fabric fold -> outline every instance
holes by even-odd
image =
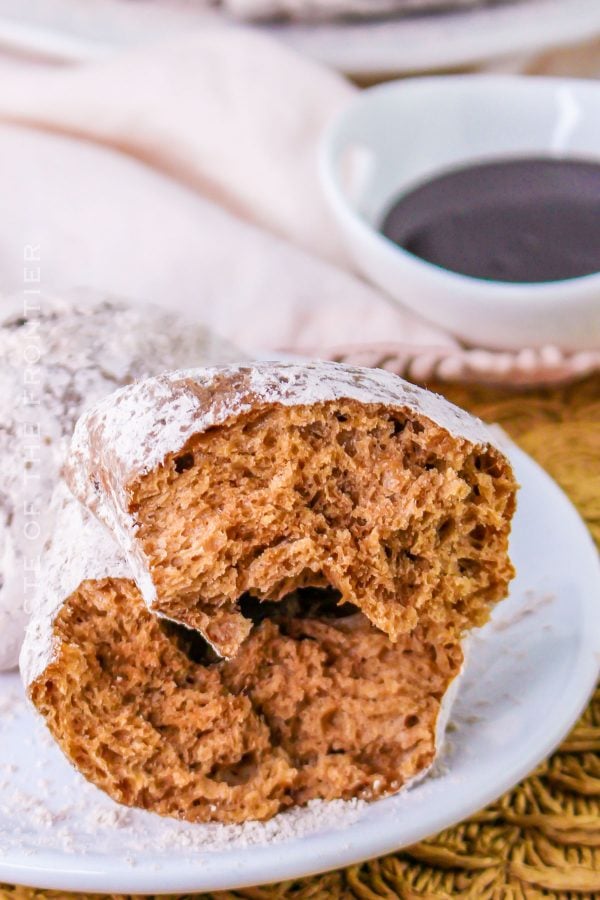
[[[60,293],[82,287],[152,302],[201,320],[249,352],[270,355],[285,352],[381,366],[424,382],[433,378],[525,384],[550,382],[581,375],[600,367],[600,352],[565,354],[553,348],[506,353],[464,347],[455,338],[392,301],[354,271],[322,196],[317,170],[317,145],[324,126],[356,91],[345,79],[262,35],[240,27],[209,29],[178,39],[121,52],[104,61],[72,66],[14,65],[3,58],[0,95],[0,184],[6,212],[0,225],[0,262],[6,292],[23,289],[23,247],[39,244],[42,288]]]

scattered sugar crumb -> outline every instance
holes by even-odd
[[[539,594],[530,590],[525,592],[525,602],[521,605],[517,611],[510,616],[506,617],[499,616],[492,621],[492,626],[495,631],[503,631],[512,628],[520,623],[523,619],[536,613],[539,609],[552,603],[555,599],[552,594]]]

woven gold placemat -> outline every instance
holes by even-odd
[[[337,900],[341,898],[372,900],[395,898],[438,900],[454,897],[477,900],[528,900],[545,897],[567,900],[600,898],[600,688],[578,724],[557,752],[520,785],[471,819],[411,848],[356,867],[280,885],[194,896],[219,900],[242,898],[253,900]],[[498,423],[557,480],[578,508],[600,546],[600,375],[572,385],[524,393],[469,387],[432,386],[486,420]],[[76,895],[0,885],[0,900],[31,900],[48,897],[66,899]]]

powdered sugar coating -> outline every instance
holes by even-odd
[[[20,669],[26,686],[35,680],[47,667],[56,655],[53,634],[53,623],[66,599],[86,580],[101,580],[108,577],[116,579],[131,577],[129,568],[123,555],[104,527],[75,499],[63,481],[59,481],[52,496],[49,512],[55,527],[45,549],[42,578],[32,606],[31,620],[27,626],[20,657]]]
[[[0,330],[0,671],[17,664],[29,604],[39,575],[39,559],[50,528],[48,505],[59,475],[75,423],[82,410],[116,388],[153,373],[183,365],[231,361],[240,355],[201,326],[180,322],[164,312],[142,305],[117,300],[73,298],[67,299],[45,296],[29,299],[29,313],[25,317],[23,296],[2,300],[3,317]]]
[[[495,445],[492,433],[483,423],[438,395],[416,386],[387,371],[354,367],[328,362],[315,362],[303,364],[264,362],[251,365],[224,366],[176,371],[142,381],[116,392],[88,411],[76,425],[66,475],[74,494],[115,534],[129,561],[136,582],[148,606],[152,609],[157,598],[147,561],[136,537],[137,523],[129,511],[129,489],[132,482],[160,465],[168,455],[180,451],[192,436],[235,419],[254,408],[269,405],[298,406],[348,399],[367,404],[379,404],[408,413],[422,415],[455,436],[477,445]]]

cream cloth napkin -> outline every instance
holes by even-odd
[[[355,89],[343,78],[260,35],[238,28],[206,30],[180,39],[124,52],[106,61],[62,68],[0,59],[0,189],[4,207],[0,225],[0,274],[5,291],[23,289],[23,259],[27,246],[39,246],[41,288],[54,292],[83,286],[147,300],[196,316],[249,352],[282,350],[384,366],[424,382],[434,377],[527,383],[551,382],[600,367],[600,352],[565,355],[554,349],[505,354],[464,348],[453,338],[395,304],[353,273],[321,195],[316,168],[316,146],[324,125]]]

